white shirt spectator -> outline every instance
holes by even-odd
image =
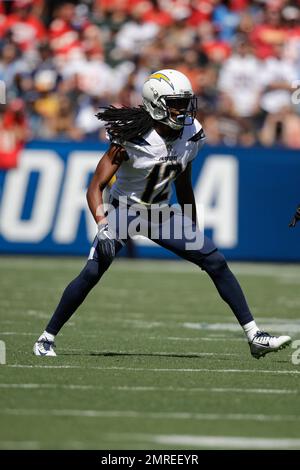
[[[297,71],[297,78],[300,79],[300,37],[296,36],[297,37],[292,37],[288,39],[284,47],[284,59],[293,64]]]
[[[254,56],[250,55],[242,56],[238,55],[234,55],[226,61],[221,69],[218,86],[219,90],[229,95],[234,107],[236,114],[242,117],[247,117],[254,114],[258,103],[260,94],[262,90],[262,86],[260,78],[260,63]]]
[[[273,84],[277,84],[281,83],[291,88],[292,88],[293,83],[297,78],[297,71],[293,64],[288,61],[274,57],[266,59],[262,66],[261,75],[262,82],[265,88]],[[288,89],[278,89],[266,91],[261,98],[261,108],[271,114],[279,112],[284,108],[291,106],[291,91]]]
[[[137,53],[141,51],[143,47],[151,41],[158,34],[159,28],[155,23],[149,22],[141,24],[133,21],[127,23],[121,28],[116,37],[116,47],[120,49],[125,52],[129,52],[131,55],[134,50]]]
[[[83,107],[82,108],[79,112],[76,119],[76,126],[85,133],[89,134],[97,131],[101,128],[104,127],[104,122],[100,120],[95,116],[98,111],[97,107],[96,109],[92,104],[90,104]]]
[[[105,63],[99,59],[88,60],[84,59],[83,60],[73,61],[67,64],[62,71],[63,78],[69,78],[75,75],[77,75],[79,79],[79,85],[81,90],[91,96],[104,96],[110,93],[114,93],[114,78],[112,69]]]

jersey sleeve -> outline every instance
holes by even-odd
[[[198,153],[203,146],[206,138],[204,131],[200,123],[196,120],[195,119],[195,123],[193,131],[191,136],[188,140],[192,145],[188,160],[188,162],[189,162],[195,159]]]
[[[106,138],[109,142],[111,144],[115,144],[115,145],[120,147],[125,150],[126,154],[125,156],[124,154],[124,160],[126,161],[130,159],[130,157],[127,150],[129,150],[128,149],[125,142],[121,142],[119,139],[112,137],[108,131],[106,131],[106,135],[105,133]]]
[[[106,130],[105,136],[108,141],[112,144],[116,144],[120,145],[120,141],[112,136],[109,132],[110,131]]]

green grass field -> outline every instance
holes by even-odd
[[[0,261],[0,339],[6,343],[6,365],[0,365],[0,449],[219,449],[300,448],[300,407],[299,390],[300,366],[292,364],[292,347],[257,361],[251,357],[244,336],[229,309],[219,298],[213,285],[207,276],[195,267],[184,262],[134,261],[117,261],[57,338],[57,358],[35,358],[32,353],[33,342],[43,329],[65,286],[78,272],[84,263],[83,259],[2,257]],[[241,282],[260,327],[275,333],[290,333],[295,340],[300,339],[299,298],[300,266],[232,264],[232,268]]]

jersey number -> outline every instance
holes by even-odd
[[[175,179],[182,171],[182,165],[178,163],[179,164],[165,163],[161,163],[163,164],[156,165],[150,173],[147,178],[148,180],[142,197],[142,201],[146,203],[158,203],[166,199],[168,194],[168,186],[171,180]],[[153,192],[159,190],[159,192],[153,199]]]

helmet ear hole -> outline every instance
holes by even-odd
[[[167,111],[163,109],[157,105],[152,101],[151,100],[150,105],[152,109],[153,116],[152,117],[157,120],[161,120],[167,117]]]

